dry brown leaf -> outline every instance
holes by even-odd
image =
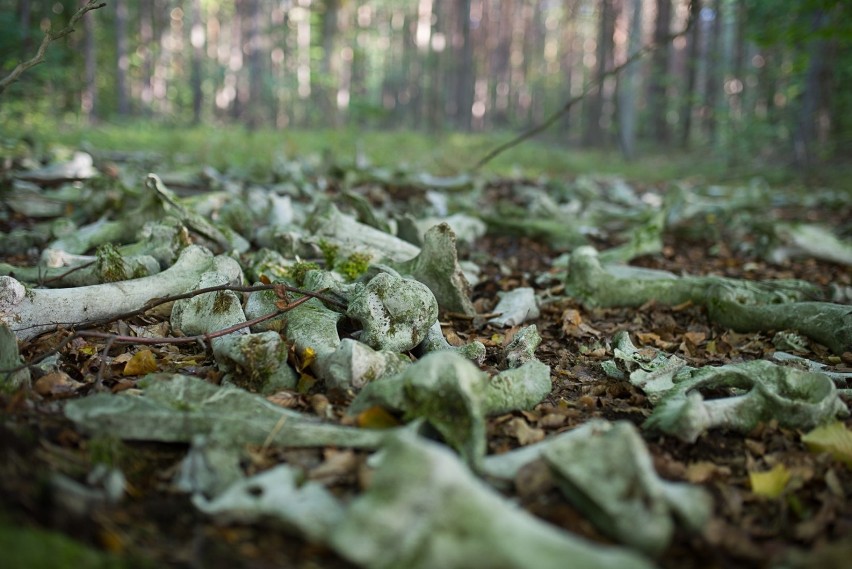
[[[526,420],[520,417],[515,417],[503,426],[507,434],[516,438],[519,443],[524,446],[538,442],[545,438],[545,433],[543,429],[530,427]]]
[[[357,426],[361,428],[376,429],[385,429],[399,426],[400,421],[381,406],[373,406],[358,414],[356,420]]]
[[[44,397],[51,398],[66,398],[76,395],[79,389],[85,386],[85,384],[78,382],[62,371],[56,371],[47,374],[35,381],[34,388],[35,392]]]
[[[731,469],[727,466],[721,466],[709,461],[698,461],[689,464],[686,469],[685,476],[686,480],[691,483],[698,484],[704,483],[717,478],[728,478],[731,474]]]
[[[143,349],[133,355],[124,368],[123,374],[126,376],[132,376],[143,375],[156,372],[158,369],[157,360],[152,351],[148,349]]]

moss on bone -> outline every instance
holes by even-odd
[[[96,266],[103,282],[115,282],[127,279],[127,272],[123,258],[114,245],[109,242],[98,247],[96,253]]]

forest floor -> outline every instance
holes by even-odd
[[[327,568],[352,566],[327,548],[292,538],[272,524],[221,524],[197,511],[186,495],[172,491],[169,482],[187,449],[186,445],[119,441],[109,436],[84,436],[61,412],[63,401],[86,396],[92,389],[101,345],[93,341],[94,351],[76,344],[63,353],[64,371],[76,382],[66,390],[58,387],[0,395],[0,531],[21,550],[31,527],[54,530],[88,546],[122,556],[89,559],[90,566],[280,567]],[[609,340],[617,331],[627,330],[638,346],[650,346],[683,357],[692,366],[717,365],[764,358],[775,352],[772,332],[736,333],[710,322],[705,307],[695,305],[665,306],[651,302],[639,308],[590,309],[565,296],[552,261],[564,252],[537,238],[491,232],[460,254],[477,262],[483,271],[471,297],[478,313],[492,313],[500,292],[527,285],[549,300],[534,321],[543,340],[535,355],[550,367],[553,390],[534,410],[488,418],[488,453],[503,453],[526,443],[524,432],[547,437],[576,428],[594,418],[628,421],[640,426],[653,409],[643,392],[627,381],[609,379],[599,365],[614,355]],[[663,567],[763,567],[784,562],[789,566],[842,567],[852,553],[852,468],[825,454],[812,453],[800,439],[802,433],[782,427],[772,420],[745,434],[713,429],[691,444],[655,432],[642,431],[657,473],[665,479],[699,484],[712,494],[714,506],[712,518],[700,535],[679,530],[672,544],[656,562]],[[809,281],[822,288],[852,286],[850,267],[804,258],[774,264],[743,252],[724,238],[724,227],[716,234],[691,239],[665,234],[662,253],[634,258],[633,265],[695,275],[715,275],[756,280],[795,278]],[[321,480],[344,502],[359,493],[367,452],[323,448],[294,450],[253,447],[245,472],[257,472],[284,461],[301,466],[310,478]],[[60,472],[80,481],[105,456],[126,475],[126,495],[120,503],[75,514],[50,490],[49,473]],[[610,543],[546,478],[529,485],[518,483],[504,493],[534,515],[562,529],[601,543]],[[484,321],[441,313],[442,330],[451,343],[481,341],[488,350],[482,369],[496,370],[502,348],[519,328],[496,328]],[[843,229],[852,217],[852,202],[842,206],[813,207],[805,211],[781,207],[766,210],[766,220],[797,219]],[[332,403],[340,423],[352,394],[327,394],[319,383],[308,391],[277,398],[290,408],[314,414],[320,402]],[[752,492],[748,474],[780,464],[786,465],[793,477],[780,497],[766,498]],[[215,381],[215,361],[195,345],[161,360],[161,371],[189,371],[179,363],[194,358],[193,374]],[[32,551],[19,554],[30,562],[51,555],[50,567],[73,566],[82,556],[39,533]],[[820,344],[810,343],[797,354],[827,364],[833,371],[852,372],[852,353],[834,354]],[[520,185],[538,185],[536,180],[490,179],[484,191],[495,200],[514,200]],[[103,385],[113,392],[133,388],[136,378],[122,375],[115,363],[103,373]],[[48,334],[22,345],[23,358],[32,358],[57,342],[58,335]],[[422,189],[386,186],[383,190],[404,201]],[[4,221],[3,232],[31,224],[31,220],[13,216]],[[599,251],[618,243],[603,232],[593,238]],[[113,362],[120,352],[134,353],[139,348],[132,345],[112,350]],[[665,185],[645,189],[663,194]]]

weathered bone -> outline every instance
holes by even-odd
[[[20,340],[26,340],[53,329],[62,324],[83,324],[112,317],[141,308],[150,300],[154,298],[185,293],[195,287],[201,274],[209,270],[215,270],[222,262],[221,257],[215,257],[207,250],[198,246],[191,246],[184,250],[174,266],[156,275],[139,279],[70,289],[47,290],[43,289],[29,289],[12,277],[0,277],[0,321],[8,325]]]

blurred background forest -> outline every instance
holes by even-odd
[[[46,62],[30,70],[0,98],[0,128],[23,131],[35,121],[83,125],[140,121],[181,127],[195,125],[243,125],[249,129],[388,129],[430,132],[520,132],[543,120],[642,47],[655,43],[663,46],[601,82],[601,87],[582,98],[546,136],[551,140],[576,147],[618,150],[628,159],[642,151],[711,150],[729,163],[754,159],[811,167],[848,158],[852,129],[852,7],[847,0],[283,0],[108,0],[106,7],[86,14],[76,31],[50,47]],[[21,61],[33,57],[47,27],[61,28],[84,0],[0,0],[0,71],[5,76]]]

